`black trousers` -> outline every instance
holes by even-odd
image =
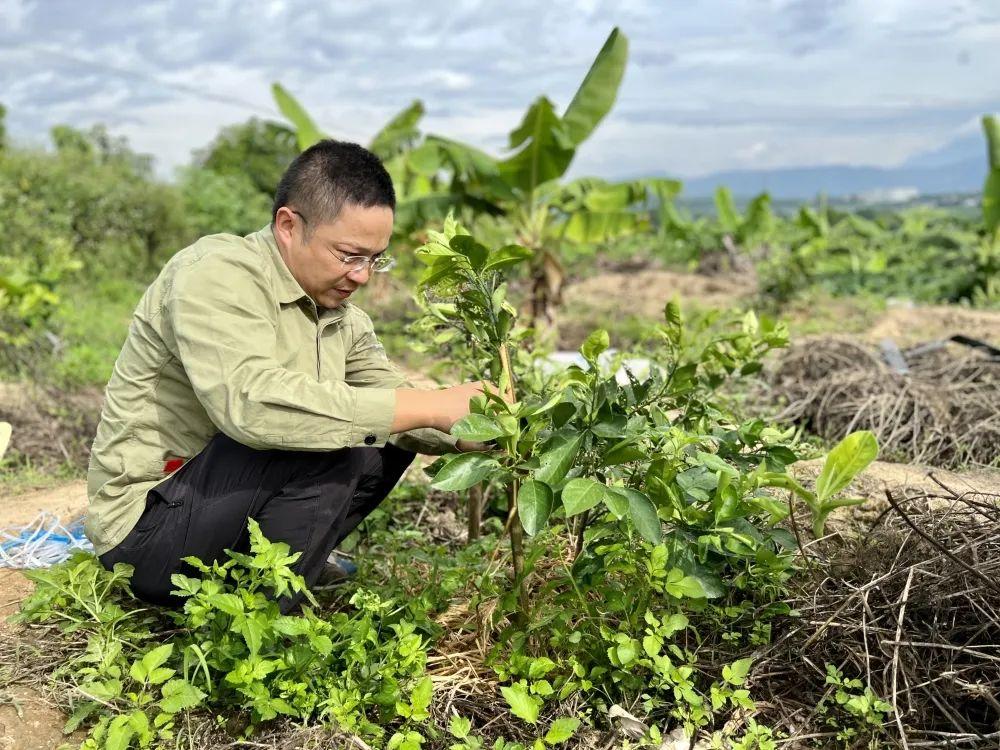
[[[146,508],[136,526],[119,545],[99,557],[108,570],[120,561],[134,566],[132,589],[137,596],[152,603],[177,606],[183,601],[171,596],[171,574],[193,570],[181,558],[194,555],[206,563],[225,558],[224,550],[248,551],[249,545],[248,519],[254,518],[268,539],[287,543],[293,552],[303,553],[293,567],[313,587],[330,553],[389,493],[416,455],[389,444],[382,448],[353,448],[330,452],[253,450],[220,433],[213,437],[206,448],[147,494]],[[303,595],[286,596],[279,602],[282,612],[291,611]]]

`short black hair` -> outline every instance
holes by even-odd
[[[376,155],[356,143],[324,139],[305,150],[292,162],[283,175],[277,188],[272,209],[272,222],[281,207],[286,206],[300,212],[311,226],[310,231],[317,225],[335,220],[342,207],[348,203],[367,208],[383,205],[395,211],[396,199],[391,177]]]

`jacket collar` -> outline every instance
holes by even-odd
[[[346,302],[334,309],[318,308],[292,275],[280,252],[270,224],[255,233],[259,243],[265,247],[267,256],[273,264],[277,280],[276,296],[279,304],[291,304],[303,299],[309,300],[310,306],[316,311],[317,318],[325,322],[332,322],[343,317],[347,307],[352,303]]]
[[[308,296],[291,273],[281,254],[273,234],[272,227],[270,223],[255,234],[258,241],[267,251],[267,255],[273,265],[276,274],[277,284],[276,292],[279,303],[284,304],[292,303]]]

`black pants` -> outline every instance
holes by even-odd
[[[192,571],[180,558],[193,555],[207,563],[225,558],[224,549],[249,550],[248,518],[256,520],[267,539],[288,543],[292,552],[302,552],[294,567],[310,587],[315,584],[330,553],[390,492],[416,454],[388,445],[383,448],[354,448],[331,452],[313,452],[251,449],[220,433],[211,440],[204,450],[147,494],[146,509],[135,527],[119,545],[99,557],[108,570],[120,561],[135,566],[131,587],[137,596],[152,603],[176,606],[183,601],[170,596],[172,573]],[[283,598],[279,603],[283,612],[291,610],[301,598],[301,594]]]

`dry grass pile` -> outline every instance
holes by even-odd
[[[90,449],[98,424],[103,396],[99,388],[87,388],[70,392],[48,387],[0,383],[0,418],[11,423],[12,434],[9,452],[6,459],[12,465],[30,465],[40,472],[53,472],[66,465],[78,471],[86,468]]]
[[[835,688],[825,684],[825,664],[836,665],[845,676],[860,679],[893,708],[880,732],[883,746],[946,748],[997,747],[1000,742],[1000,573],[1000,496],[956,492],[943,484],[939,493],[920,492],[897,498],[889,495],[890,506],[872,529],[847,544],[813,543],[827,554],[808,549],[815,575],[800,582],[794,606],[801,613],[769,648],[757,670],[755,697],[763,700],[764,719],[789,730],[791,747],[809,739],[824,746],[836,746],[835,733],[817,707],[824,698],[829,706]]]
[[[969,465],[1000,466],[1000,361],[964,347],[951,346],[908,356],[909,373],[901,374],[886,365],[877,351],[847,338],[821,338],[801,343],[790,350],[770,374],[770,397],[785,405],[776,419],[793,422],[833,442],[856,430],[869,429],[878,436],[882,457],[951,468]]]

